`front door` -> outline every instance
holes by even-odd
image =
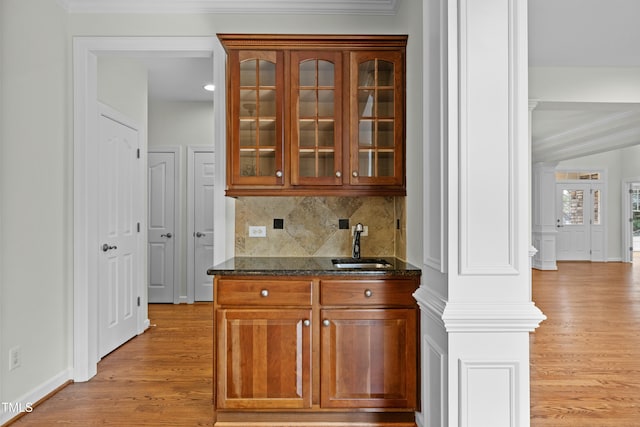
[[[175,153],[171,152],[148,152],[148,274],[148,303],[178,303],[175,293],[175,281],[174,276],[176,260],[175,248],[176,234],[175,201],[176,197],[175,190]]]
[[[139,214],[138,201],[142,194],[139,182],[139,131],[115,120],[105,113],[101,113],[99,119],[99,153],[98,206],[100,247],[95,249],[100,251],[98,270],[98,314],[99,328],[98,349],[100,358],[107,354],[137,334],[137,320],[140,252],[138,228]]]
[[[591,229],[590,225],[591,219],[591,211],[590,184],[574,183],[559,183],[557,186],[557,215],[556,224],[558,233],[557,238],[557,260],[590,260],[591,237],[590,239]]]
[[[213,238],[213,220],[214,184],[215,180],[214,169],[214,152],[195,151],[193,163],[194,193],[194,233],[193,237],[194,251],[194,286],[195,290],[194,297],[195,301],[213,301],[213,281],[211,276],[207,275],[207,269],[213,266],[214,253]]]

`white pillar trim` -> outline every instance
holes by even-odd
[[[468,332],[473,333],[518,332],[533,332],[546,317],[532,302],[504,303],[454,303],[448,302],[442,316],[442,320],[448,333],[457,333]]]

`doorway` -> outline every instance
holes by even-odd
[[[177,243],[180,236],[178,225],[180,221],[180,211],[179,207],[180,195],[180,147],[150,148],[148,154],[148,217],[147,221],[148,237],[148,303],[180,303],[179,283],[180,271],[178,259],[179,248]]]
[[[556,228],[557,232],[556,245],[556,256],[558,261],[594,261],[601,262],[605,261],[606,225],[604,211],[604,172],[599,171],[589,172],[570,172],[564,171],[556,173]]]
[[[98,260],[100,246],[98,228],[99,214],[97,176],[99,161],[97,142],[98,122],[98,89],[98,56],[116,54],[129,55],[147,53],[189,54],[206,53],[211,56],[214,63],[214,83],[218,89],[214,94],[214,105],[218,106],[214,111],[215,134],[214,141],[216,152],[222,153],[216,159],[224,159],[225,124],[224,93],[225,54],[216,37],[78,37],[73,40],[74,132],[74,267],[73,279],[74,285],[73,346],[73,381],[87,381],[96,374],[99,357],[98,344]],[[137,333],[141,333],[149,326],[146,289],[138,289],[141,297],[141,306],[136,319]],[[215,191],[215,205],[221,212],[214,225],[222,230],[226,229],[225,201],[223,191]],[[215,242],[214,263],[225,259],[225,232],[220,232],[220,242]],[[216,169],[216,179],[223,183],[225,167],[222,163]],[[137,179],[146,186],[146,156],[142,175]],[[146,240],[146,224],[142,224],[142,239]],[[146,288],[147,279],[146,268],[141,282]],[[141,263],[146,266],[147,261],[145,249]],[[140,151],[146,152],[146,141]],[[146,208],[142,218],[146,218]]]
[[[188,219],[187,248],[187,281],[189,288],[194,290],[191,300],[200,301],[213,301],[213,284],[210,276],[205,273],[210,266],[210,261],[213,257],[214,247],[214,215],[213,194],[215,190],[215,156],[213,150],[209,147],[199,147],[189,146],[188,151],[188,192],[187,213]]]

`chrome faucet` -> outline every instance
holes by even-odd
[[[364,231],[364,227],[362,223],[358,223],[355,225],[354,232],[353,249],[352,253],[352,257],[355,259],[360,259],[361,257],[360,246],[360,236],[363,231]]]

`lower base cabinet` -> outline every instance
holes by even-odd
[[[214,319],[214,385],[215,427],[263,426],[309,427],[316,426],[371,426],[406,427],[415,426],[415,411],[419,410],[418,385],[418,310],[412,295],[419,285],[419,277],[399,278],[374,278],[264,277],[217,276],[215,280]]]

